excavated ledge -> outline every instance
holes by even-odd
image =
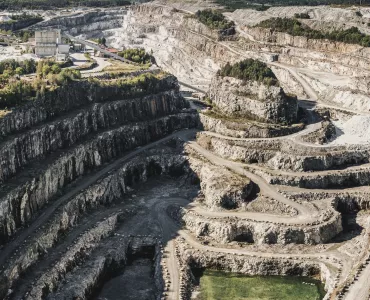
[[[341,170],[326,171],[307,173],[291,173],[285,172],[279,173],[265,169],[252,169],[250,170],[265,179],[269,184],[278,185],[284,185],[310,189],[328,189],[343,188],[365,186],[370,185],[370,169],[368,165],[357,167],[351,167]]]
[[[184,100],[181,96],[178,91],[173,90],[140,98],[112,102],[103,104],[99,103],[78,111],[72,117],[65,117],[30,130],[22,134],[8,138],[9,140],[1,145],[0,154],[1,159],[0,176],[0,181],[4,181],[15,174],[33,160],[44,156],[51,152],[61,149],[70,147],[89,135],[105,129],[112,128],[131,122],[149,120],[178,112],[186,106]]]
[[[77,225],[86,212],[90,213],[94,210],[98,209],[104,205],[108,205],[121,198],[131,191],[134,184],[146,181],[148,177],[174,173],[178,174],[179,170],[185,172],[189,171],[185,156],[176,154],[170,155],[159,152],[155,155],[151,156],[138,157],[124,164],[111,174],[100,180],[72,198],[57,210],[50,220],[41,227],[36,230],[35,236],[24,242],[21,248],[17,250],[5,266],[1,276],[0,295],[4,295],[24,271],[37,262],[48,249],[54,247],[59,240],[73,227]]]
[[[122,213],[115,214],[105,220],[98,223],[92,228],[86,232],[74,242],[70,249],[63,253],[61,258],[57,263],[44,273],[42,274],[40,278],[35,278],[35,282],[33,282],[32,287],[25,299],[43,299],[51,292],[56,289],[60,282],[70,270],[74,268],[79,264],[84,261],[99,244],[99,242],[103,240],[114,232],[114,230],[120,220],[124,214]]]
[[[188,229],[193,232],[198,237],[210,237],[217,242],[224,243],[228,243],[233,241],[237,241],[249,243],[266,244],[288,244],[292,243],[299,244],[317,244],[324,243],[330,240],[342,231],[341,215],[333,210],[328,210],[322,217],[318,218],[317,225],[312,223],[296,225],[292,224],[279,223],[272,221],[255,221],[251,219],[239,218],[236,213],[235,217],[205,217],[190,210],[185,209],[182,218]]]
[[[13,189],[13,184],[3,185],[2,190],[7,192],[0,200],[0,240],[2,245],[16,232],[18,228],[25,225],[45,206],[57,195],[59,191],[82,175],[101,166],[112,159],[120,156],[138,146],[143,146],[167,135],[178,129],[195,127],[197,123],[196,115],[192,114],[182,113],[183,114],[173,115],[152,121],[123,126],[98,135],[86,143],[81,144],[68,151],[64,152],[62,156],[56,155],[54,160],[42,167],[33,174],[31,178],[21,178],[21,183],[17,177],[17,187]]]
[[[250,201],[249,197],[250,197],[253,187],[253,183],[247,178],[233,173],[225,168],[214,166],[204,161],[191,157],[189,161],[192,169],[197,175],[201,183],[201,189],[205,197],[204,204],[212,210],[227,209],[234,209],[242,207],[246,205],[246,203]]]
[[[116,237],[110,239],[106,245],[102,245],[83,266],[73,271],[67,275],[63,285],[62,285],[53,293],[49,295],[48,299],[87,299],[93,296],[98,291],[101,286],[121,270],[130,262],[130,256],[134,255],[138,255],[149,248],[153,248],[153,257],[159,256],[160,250],[160,246],[155,238],[151,237],[141,238],[129,238],[127,239]],[[158,300],[162,290],[157,290],[154,296]],[[153,267],[157,266],[154,263]]]
[[[153,93],[153,94],[171,90],[178,91],[179,87],[176,77],[171,75],[167,75],[160,79],[148,90],[144,90],[137,87],[132,87],[128,90],[117,87],[113,88],[109,85],[105,86],[97,85],[88,81],[73,82],[49,92],[35,101],[31,101],[27,104],[15,109],[10,113],[0,119],[0,135],[4,136],[25,130],[42,123],[52,120],[57,117],[79,108],[95,103],[140,97]]]
[[[304,128],[304,124],[299,124],[288,126],[273,125],[254,122],[251,121],[237,122],[231,120],[220,118],[222,117],[207,113],[201,113],[199,115],[202,126],[204,130],[210,131],[226,136],[238,138],[269,138],[287,135],[292,134],[298,132]]]
[[[211,150],[222,158],[249,163],[257,163],[264,164],[269,168],[276,170],[298,171],[318,171],[342,168],[347,166],[368,163],[370,155],[368,146],[338,147],[329,147],[331,146],[318,147],[307,145],[301,145],[295,141],[288,139],[244,140],[235,140],[212,136],[206,133],[200,133],[197,138],[198,142],[207,145],[207,149]]]

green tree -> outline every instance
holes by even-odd
[[[23,75],[25,72],[23,68],[22,67],[18,67],[17,69],[16,67],[15,73],[18,75]]]
[[[54,74],[59,74],[61,71],[61,67],[57,64],[53,64],[51,68],[51,72]]]
[[[51,67],[47,64],[45,64],[42,68],[42,76],[45,77],[51,72]]]

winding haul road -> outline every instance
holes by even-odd
[[[179,138],[215,165],[227,167],[234,172],[249,178],[260,187],[261,193],[297,210],[298,217],[288,217],[276,215],[247,212],[242,213],[222,212],[210,212],[198,207],[192,207],[191,209],[205,216],[229,217],[233,216],[246,217],[253,220],[282,222],[288,224],[303,224],[317,220],[317,214],[307,207],[283,196],[260,177],[244,168],[245,164],[233,162],[222,158],[203,148],[192,140],[196,130],[182,130],[157,141],[136,149],[90,176],[86,176],[79,184],[54,202],[28,227],[18,232],[12,241],[8,243],[0,253],[0,266],[5,264],[7,260],[22,244],[28,237],[50,218],[57,208],[74,196],[94,183],[105,175],[124,163],[147,150],[173,138]],[[169,254],[165,259],[170,277],[170,288],[168,292],[168,299],[179,300],[180,281],[179,266],[175,254],[175,243],[172,238],[174,233],[184,238],[188,244],[197,249],[205,251],[272,258],[283,258],[310,259],[316,262],[323,262],[321,257],[325,255],[335,257],[341,255],[336,251],[330,251],[322,253],[292,254],[260,252],[237,249],[222,248],[204,245],[200,243],[186,230],[181,230],[166,213],[166,207],[171,204],[184,204],[183,199],[172,199],[172,201],[161,202],[154,207],[155,213],[160,221],[163,239],[168,241],[164,250]],[[350,287],[345,299],[350,300],[362,300],[369,299],[370,273],[370,264],[360,274],[359,280]],[[315,102],[319,100],[319,95],[299,74],[294,67],[271,61],[269,65],[286,69],[302,86],[309,98]],[[313,147],[328,147],[319,145],[314,145],[297,140],[298,136],[314,131],[318,128],[318,124],[312,124],[305,129],[305,131],[284,137],[279,137],[274,139],[290,139],[301,145]],[[111,53],[90,42],[65,34],[69,38],[106,54],[115,59],[128,63],[136,64],[128,60]],[[225,43],[218,42],[229,50],[243,57],[248,56],[235,50]],[[183,82],[179,83],[195,90],[204,93],[205,91],[189,85]],[[207,134],[227,139],[238,139],[225,137],[216,133],[207,132]],[[320,105],[336,109],[343,109],[338,107],[330,106],[320,102]],[[250,36],[237,27],[237,30],[243,35]],[[335,269],[338,267],[325,261],[331,268]],[[349,268],[344,260],[344,269]]]
[[[295,208],[299,213],[298,217],[292,218],[269,214],[248,213],[214,212],[216,213],[207,212],[199,208],[194,209],[201,214],[220,217],[227,216],[247,217],[253,220],[283,222],[289,224],[303,224],[306,222],[312,222],[316,218],[315,213],[306,207],[285,197],[270,186],[260,177],[244,169],[243,164],[233,162],[223,159],[204,149],[193,141],[196,130],[181,130],[155,142],[134,150],[128,154],[110,164],[91,176],[85,178],[75,187],[66,194],[55,201],[42,214],[39,218],[28,227],[19,232],[15,239],[6,246],[0,254],[0,265],[3,265],[9,257],[17,248],[21,246],[22,242],[51,217],[57,208],[81,191],[91,185],[99,179],[116,168],[120,165],[147,150],[173,138],[179,138],[204,157],[214,164],[227,167],[233,171],[248,177],[258,184],[262,193],[285,204]],[[308,259],[318,263],[323,262],[334,270],[338,267],[329,261],[321,259],[323,255],[330,257],[337,257],[341,254],[335,251],[330,251],[326,253],[310,253],[306,254],[296,253],[291,254],[263,252],[263,253],[241,249],[222,248],[204,245],[197,241],[195,237],[185,230],[181,230],[175,222],[167,215],[166,210],[167,206],[173,204],[184,205],[188,204],[182,199],[173,199],[166,199],[160,202],[149,211],[154,211],[160,223],[163,241],[167,241],[165,248],[166,257],[164,259],[168,269],[170,280],[170,287],[166,294],[168,299],[178,300],[180,293],[180,267],[175,254],[175,241],[172,239],[174,234],[183,237],[188,244],[198,250],[241,255],[271,258],[283,258]]]

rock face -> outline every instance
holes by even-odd
[[[24,226],[34,218],[36,214],[58,195],[63,188],[80,177],[110,161],[139,146],[143,146],[166,136],[176,130],[195,127],[198,123],[196,115],[186,111],[188,105],[180,94],[176,78],[170,75],[165,75],[158,78],[152,79],[151,87],[127,84],[123,87],[108,80],[102,83],[91,81],[75,82],[49,92],[32,103],[16,109],[0,120],[1,133],[5,140],[0,144],[0,179],[3,183],[0,192],[0,243],[4,244],[20,227]]]
[[[38,158],[58,149],[66,148],[72,146],[85,137],[98,131],[137,121],[142,121],[158,117],[177,112],[186,105],[183,99],[176,90],[171,90],[141,98],[137,98],[118,101],[113,101],[105,104],[101,103],[93,104],[86,108],[78,111],[71,116],[44,124],[35,129],[19,135],[7,142],[2,144],[0,150],[1,164],[0,173],[0,181],[4,181],[15,174],[34,159]],[[35,121],[30,120],[30,123]]]
[[[27,242],[27,246],[22,248],[8,264],[1,279],[0,290],[0,295],[4,294],[16,279],[30,266],[35,263],[47,249],[53,247],[58,240],[73,227],[77,225],[79,221],[87,211],[107,206],[120,199],[130,192],[135,184],[147,181],[150,177],[162,175],[178,175],[179,172],[189,172],[186,157],[182,155],[157,152],[149,153],[145,156],[139,156],[129,162],[119,166],[117,170],[103,178],[96,183],[90,186],[73,197],[58,210],[51,221],[38,231],[34,237]],[[56,285],[58,281],[55,278],[63,274],[63,268],[68,268],[68,266],[62,265],[62,269],[54,270],[54,274],[50,274],[53,278],[48,279],[50,286]],[[107,235],[116,224],[118,216],[114,216],[112,222],[108,228],[104,227],[107,232],[97,231],[98,236],[88,238],[98,239],[102,235]],[[34,289],[36,293],[28,299],[41,299],[36,296],[44,287]]]
[[[211,131],[223,135],[231,137],[240,138],[266,138],[277,137],[298,132],[304,128],[304,124],[295,124],[291,126],[284,126],[277,124],[264,124],[256,122],[247,122],[247,120],[243,120],[243,122],[239,122],[223,118],[222,116],[215,115],[207,113],[200,113],[199,116],[201,124],[204,130]]]
[[[43,208],[58,192],[62,188],[79,177],[109,161],[122,155],[127,151],[154,141],[176,130],[187,127],[187,128],[196,126],[196,121],[192,115],[183,114],[183,115],[169,116],[149,122],[138,123],[134,125],[123,126],[117,129],[111,130],[97,136],[89,142],[83,143],[68,151],[33,174],[34,177],[23,182],[13,189],[11,183],[8,187],[9,192],[0,199],[0,242],[3,243],[16,232],[16,229],[27,224],[39,210]],[[6,190],[6,186],[2,188]]]
[[[192,158],[190,162],[192,168],[197,174],[201,182],[201,188],[205,198],[205,204],[214,211],[221,208],[228,209],[233,209],[241,207],[245,205],[252,190],[253,184],[248,178],[240,176],[231,172],[225,168],[214,166],[202,161]]]
[[[333,211],[328,211],[322,215],[319,225],[304,224],[300,225],[288,224],[284,224],[276,222],[257,221],[239,218],[229,218],[205,217],[194,212],[184,210],[183,220],[189,230],[199,237],[210,237],[217,242],[222,243],[228,243],[234,241],[259,244],[288,244],[292,243],[297,244],[319,244],[324,243],[330,240],[335,236],[342,231],[341,219],[341,215]]]
[[[277,123],[292,123],[296,121],[297,117],[298,106],[296,97],[291,97],[286,95],[282,88],[274,86],[267,86],[261,83],[250,81],[243,81],[235,78],[217,76],[213,78],[210,88],[209,96],[213,104],[215,104],[220,111],[226,115],[245,118],[259,121]]]
[[[48,121],[79,108],[84,108],[89,104],[106,102],[140,97],[172,90],[178,93],[179,87],[176,77],[171,75],[167,75],[156,81],[149,89],[136,86],[131,86],[125,89],[112,85],[104,85],[94,82],[73,82],[49,92],[28,104],[15,109],[4,117],[0,119],[0,135],[4,136],[24,130],[44,122]],[[179,102],[174,102],[175,105],[180,104],[182,109],[187,106],[183,98],[178,97]],[[134,104],[133,109],[136,109]],[[173,107],[173,103],[170,107]]]
[[[32,26],[32,29],[40,29],[59,28],[63,31],[67,31],[73,35],[78,35],[83,34],[87,32],[91,35],[101,35],[102,31],[116,27],[122,26],[122,21],[127,12],[128,11],[124,8],[106,9],[103,11],[99,9],[91,9],[84,13],[77,13],[70,16],[62,16],[53,18]]]
[[[356,147],[345,146],[331,147],[315,147],[315,145],[305,144],[301,144],[291,140],[274,139],[256,140],[242,140],[212,136],[206,133],[198,134],[198,142],[207,141],[207,147],[215,153],[223,158],[250,163],[258,162],[256,163],[266,164],[269,168],[277,170],[304,171],[321,171],[350,165],[368,163],[370,156],[368,146]],[[225,130],[221,132],[225,135]]]

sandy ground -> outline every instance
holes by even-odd
[[[24,60],[29,59],[39,60],[35,54],[31,54],[29,53],[21,55],[21,50],[16,48],[12,46],[4,47],[0,46],[0,61],[8,59],[15,59],[20,61]]]
[[[336,126],[337,136],[330,144],[336,145],[347,144],[366,144],[370,143],[370,116],[354,116],[347,121],[340,120],[336,121],[333,121],[334,125]]]

